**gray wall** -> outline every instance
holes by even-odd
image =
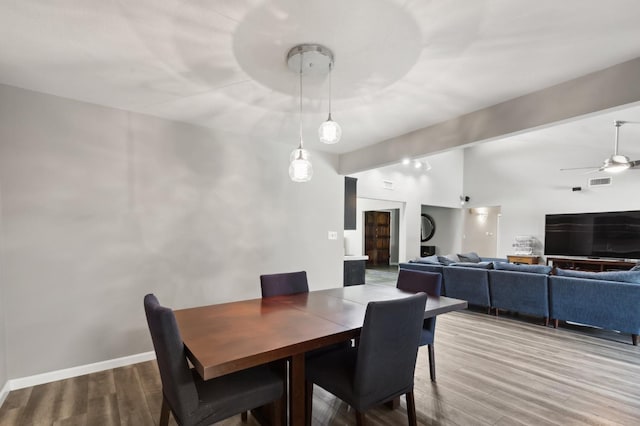
[[[436,226],[436,230],[434,236],[428,241],[420,244],[436,245],[436,254],[441,255],[453,254],[461,252],[462,220],[462,209],[458,208],[452,208],[433,206],[427,206],[423,205],[420,212],[430,215],[434,219]]]
[[[2,258],[0,255],[0,390],[4,387],[8,379],[6,357],[7,359],[6,332],[6,326],[5,313],[6,313],[4,293],[3,264]],[[2,205],[2,187],[0,183],[0,251],[1,253],[4,240],[2,221],[2,214],[3,210]]]
[[[259,274],[306,269],[312,290],[342,285],[343,237],[328,241],[327,232],[343,229],[343,177],[336,174],[337,157],[313,153],[314,179],[307,184],[295,184],[288,177],[289,152],[297,145],[246,140],[200,128],[0,85],[0,184],[2,196],[0,271],[6,314],[6,346],[0,344],[6,356],[7,374],[0,368],[0,377],[17,378],[152,350],[142,308],[142,297],[149,292],[156,292],[162,303],[177,308],[259,297]]]

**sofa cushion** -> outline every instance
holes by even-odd
[[[457,255],[453,254],[448,254],[450,255],[442,256],[437,256],[438,260],[441,264],[446,266],[452,264],[450,263],[459,262]]]
[[[492,269],[493,267],[493,263],[491,262],[480,262],[476,263],[472,262],[454,262],[448,265],[449,266],[468,267],[473,268],[488,269]]]
[[[471,252],[467,253],[457,254],[458,259],[459,257],[459,262],[468,262],[477,263],[481,261],[481,260],[478,254],[474,252]]]
[[[431,256],[416,258],[413,262],[418,263],[437,264],[441,264],[439,261],[438,256],[434,255]]]
[[[599,272],[595,272],[572,270],[557,268],[556,271],[556,275],[561,276],[579,278],[591,279],[622,282],[640,284],[640,270],[632,271],[619,271]]]
[[[549,274],[553,268],[551,266],[539,265],[517,264],[508,263],[502,262],[493,262],[493,268],[497,270],[504,270],[520,272],[525,272],[543,274]]]

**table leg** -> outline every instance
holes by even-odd
[[[289,365],[289,414],[290,424],[293,426],[303,426],[305,419],[305,353],[292,355]]]

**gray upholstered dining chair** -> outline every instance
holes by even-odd
[[[300,293],[305,293],[309,291],[306,271],[283,273],[261,275],[260,277],[262,297],[271,297],[280,295],[284,295]]]
[[[265,366],[259,366],[204,381],[195,370],[189,368],[186,357],[184,344],[180,335],[174,313],[171,309],[160,305],[154,294],[147,294],[144,299],[144,306],[148,324],[155,351],[162,384],[163,399],[160,420],[160,425],[168,425],[170,411],[179,425],[187,426],[196,425],[209,425],[234,415],[244,413],[249,410],[271,404],[272,424],[283,424],[286,419],[286,396],[284,378]]]
[[[441,296],[442,276],[440,273],[400,269],[397,281],[397,288],[409,292],[423,292],[433,296]],[[427,346],[428,350],[430,378],[432,382],[436,382],[434,344],[436,317],[433,317],[424,319],[420,342],[420,346]]]
[[[413,426],[417,424],[413,392],[415,367],[427,296],[424,292],[400,299],[370,302],[367,306],[358,348],[342,348],[307,360],[305,401],[306,405],[306,424],[310,426],[311,420],[313,393],[313,385],[316,384],[344,401],[356,410],[356,419],[359,426],[364,425],[365,419],[364,412],[372,407],[392,400],[405,393],[406,397],[409,425]]]

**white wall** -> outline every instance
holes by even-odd
[[[0,85],[0,182],[2,197],[0,272],[6,317],[6,342],[7,378],[12,379],[152,350],[141,303],[147,292],[155,292],[163,304],[177,308],[259,297],[259,274],[306,269],[312,289],[342,286],[342,239],[328,241],[327,232],[343,229],[343,177],[336,174],[337,157],[313,153],[314,179],[306,184],[292,183],[288,177],[288,161],[292,145],[246,140],[200,128],[8,87]]]
[[[419,256],[420,244],[420,221],[422,205],[429,205],[456,208],[460,206],[459,197],[462,193],[463,181],[464,153],[460,150],[430,156],[427,158],[432,167],[430,171],[426,172],[417,171],[410,166],[405,167],[401,165],[382,168],[352,175],[358,178],[358,197],[399,202],[404,204],[404,209],[401,214],[399,261],[404,262]],[[393,189],[385,189],[385,181],[392,182]],[[403,218],[405,226],[403,230]]]
[[[579,123],[568,124],[503,141],[488,142],[465,150],[465,166],[464,183],[465,193],[471,197],[470,207],[479,206],[501,206],[501,213],[498,246],[498,257],[513,253],[512,245],[517,235],[532,235],[544,244],[545,213],[560,213],[627,210],[640,210],[640,199],[637,195],[640,182],[640,171],[632,170],[616,175],[607,175],[603,173],[585,174],[585,170],[561,172],[559,168],[595,165],[600,164],[612,152],[613,120],[615,114],[602,116],[600,145],[584,145],[593,135],[589,131],[581,138],[581,128],[571,132],[564,132],[563,127],[579,127]],[[590,189],[587,184],[589,177],[613,176],[613,185]],[[632,146],[629,138],[621,139],[621,149],[634,159],[640,158],[634,150],[639,150],[636,137]],[[578,192],[570,190],[575,186],[581,186],[583,190]],[[625,134],[632,135],[630,127]],[[622,119],[632,119],[632,117],[618,117]],[[565,139],[557,135],[568,135]]]

